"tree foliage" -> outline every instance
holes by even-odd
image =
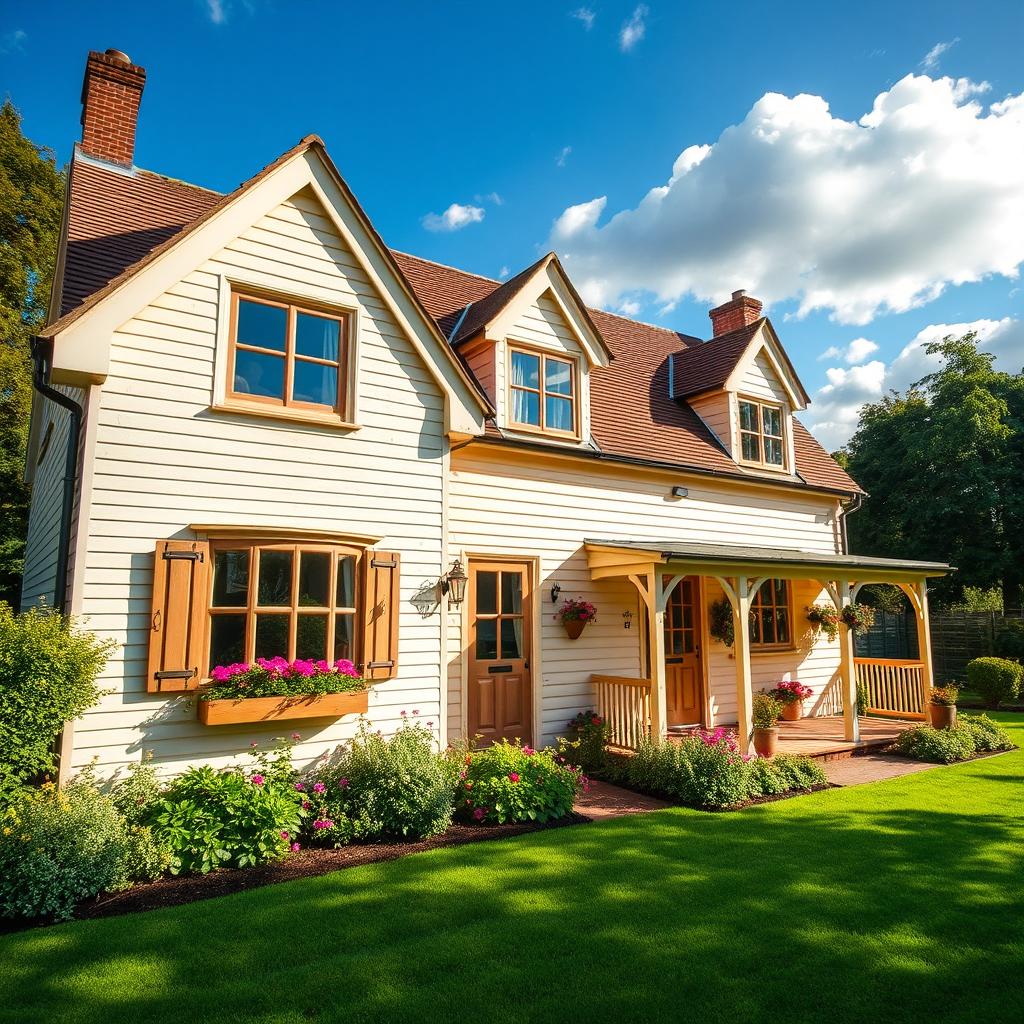
[[[869,493],[862,510],[848,520],[851,550],[885,556],[949,562],[957,567],[957,574],[935,582],[938,601],[948,603],[962,598],[965,588],[1002,587],[1006,605],[1017,605],[1024,576],[1024,375],[995,371],[991,354],[978,351],[976,334],[970,333],[960,338],[949,337],[926,348],[943,359],[940,368],[901,394],[895,392],[862,410],[857,430],[841,456],[850,473]]]
[[[23,479],[31,399],[30,339],[45,321],[57,249],[64,189],[64,174],[57,169],[52,152],[31,142],[22,134],[20,114],[8,99],[0,108],[0,600],[17,601],[23,562],[29,493]]]

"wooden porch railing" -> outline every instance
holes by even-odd
[[[637,750],[640,740],[650,735],[652,680],[592,674],[591,680],[595,687],[599,714],[608,722],[611,730],[610,745],[630,750]]]
[[[924,707],[926,681],[923,661],[890,659],[854,658],[858,684],[866,689],[868,700],[868,713],[879,716],[922,720],[926,718]]]

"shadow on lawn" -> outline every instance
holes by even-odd
[[[437,852],[165,911],[23,933],[0,942],[0,995],[19,1021],[101,1022],[122,1017],[135,1021],[434,1020],[479,1016],[489,1020],[645,1020],[685,1016],[707,1021],[999,1020],[1007,1015],[1022,954],[1022,831],[1019,818],[920,810],[862,810],[811,797],[797,815],[775,814],[767,807],[729,816],[675,810],[472,847]]]

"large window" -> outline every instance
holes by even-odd
[[[741,457],[743,461],[756,463],[771,467],[783,467],[785,463],[784,426],[784,414],[781,406],[740,398],[739,406]]]
[[[751,602],[750,643],[752,649],[789,648],[792,643],[792,619],[789,581],[780,579],[769,579],[761,586]]]
[[[271,299],[234,293],[233,298],[228,395],[233,400],[253,403],[266,407],[330,413],[347,420],[347,379],[348,317]]]
[[[509,418],[512,425],[565,435],[575,436],[577,432],[576,365],[574,361],[545,353],[511,348],[510,409]]]
[[[357,660],[357,586],[359,563],[364,554],[357,549],[324,544],[271,544],[219,541],[213,545],[211,556],[213,573],[210,603],[210,638],[209,667],[278,656],[293,659]]]

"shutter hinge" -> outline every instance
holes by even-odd
[[[393,660],[386,661],[380,661],[367,663],[365,667],[367,670],[371,670],[385,668],[392,668],[395,664]]]
[[[394,560],[386,560],[374,558],[371,558],[371,568],[396,568],[398,563]]]
[[[174,670],[158,671],[154,673],[155,678],[159,681],[167,679],[181,679],[188,680],[198,675],[198,668],[192,668],[194,669]]]
[[[162,557],[167,560],[172,560],[177,559],[195,561],[202,563],[204,560],[204,554],[200,551],[175,551],[165,550]]]

